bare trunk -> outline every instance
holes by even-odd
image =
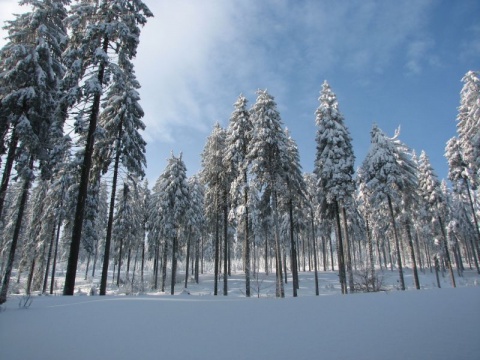
[[[13,269],[13,265],[15,257],[15,254],[22,224],[23,217],[28,198],[29,191],[31,180],[28,176],[24,181],[21,198],[18,207],[17,217],[16,219],[13,236],[10,247],[9,255],[5,273],[2,284],[2,288],[0,292],[0,305],[6,302],[10,280],[11,274]],[[33,167],[33,159],[31,159],[29,164],[29,168],[32,169]]]
[[[337,254],[338,258],[339,276],[340,284],[341,286],[342,294],[348,294],[346,279],[346,275],[344,258],[344,254],[342,236],[342,232],[340,220],[340,212],[338,202],[336,199],[334,203],[334,208],[337,231]]]
[[[405,285],[404,280],[402,263],[400,250],[400,246],[397,228],[393,210],[393,208],[390,196],[387,196],[389,209],[391,218],[392,225],[394,232],[395,245],[397,254],[397,262],[399,273],[400,282],[400,286],[401,290],[405,290]]]
[[[319,296],[319,288],[318,275],[317,258],[316,239],[316,235],[314,221],[314,216],[313,209],[309,209],[311,210],[311,217],[312,237],[313,247],[314,265],[315,285],[315,290],[316,296]],[[325,258],[325,251],[323,251],[323,255]],[[324,264],[324,269],[325,267],[325,262]]]
[[[112,187],[110,197],[109,213],[107,225],[107,231],[105,241],[104,256],[103,260],[101,280],[100,287],[100,295],[105,295],[106,291],[110,253],[112,233],[113,229],[113,221],[115,204],[116,190],[118,178],[118,174],[120,161],[120,154],[121,156],[120,147],[121,138],[123,131],[123,120],[120,124],[120,128],[116,144],[116,149],[113,172]]]
[[[454,275],[451,263],[451,259],[450,254],[448,247],[447,238],[445,230],[442,219],[440,215],[437,215],[438,220],[441,228],[443,239],[444,251],[445,253],[446,265],[449,271],[452,284],[452,285],[455,289],[456,285],[456,284]]]

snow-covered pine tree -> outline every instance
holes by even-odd
[[[177,158],[172,154],[164,171],[157,181],[154,190],[155,191],[153,205],[158,214],[156,220],[161,222],[154,224],[158,231],[165,239],[165,243],[164,254],[166,254],[166,247],[169,242],[172,256],[171,266],[172,270],[171,277],[171,286],[170,293],[174,296],[177,266],[177,261],[179,250],[179,240],[180,230],[185,228],[187,211],[190,205],[190,198],[186,175],[186,168],[181,155]],[[166,258],[164,258],[164,270],[166,269]],[[163,276],[166,276],[165,271],[163,271]]]
[[[226,133],[226,140],[224,160],[226,166],[226,170],[232,180],[230,192],[232,206],[239,219],[239,223],[243,223],[243,233],[244,239],[243,243],[244,255],[245,279],[245,295],[250,298],[250,277],[251,265],[249,223],[249,214],[248,199],[249,201],[247,149],[250,141],[252,125],[247,107],[247,99],[241,94],[234,105],[235,108],[230,118],[230,121]]]
[[[480,261],[480,230],[473,199],[472,193],[471,176],[470,177],[471,171],[467,163],[464,159],[463,152],[460,143],[456,137],[452,137],[447,143],[445,151],[445,156],[447,159],[449,166],[448,178],[452,182],[454,191],[459,194],[462,194],[466,188],[470,208],[472,222],[476,231],[476,239],[473,251],[477,262]],[[475,188],[474,184],[473,188]]]
[[[347,293],[347,287],[345,263],[348,258],[348,239],[343,243],[340,221],[340,216],[353,193],[354,189],[353,177],[355,160],[349,132],[345,125],[343,116],[339,110],[338,102],[335,94],[331,89],[326,80],[323,84],[319,99],[320,104],[316,111],[316,123],[317,127],[316,144],[316,157],[314,165],[314,171],[318,180],[318,195],[320,199],[320,203],[325,212],[331,214],[332,218],[336,219],[337,229],[337,240],[340,283],[342,287],[342,293]],[[349,280],[351,292],[353,290],[353,277],[351,273],[351,265],[346,264],[349,269]],[[344,217],[344,222],[348,221]]]
[[[139,103],[140,98],[137,90],[140,86],[134,75],[133,67],[129,61],[121,60],[118,66],[112,65],[114,82],[107,92],[106,99],[103,105],[104,109],[100,115],[99,124],[103,131],[94,151],[95,166],[102,168],[103,172],[107,172],[113,157],[113,175],[109,216],[105,245],[100,291],[100,295],[105,295],[107,281],[109,258],[109,248],[111,243],[113,216],[113,210],[115,206],[115,196],[119,169],[122,164],[128,172],[137,176],[144,176],[144,167],[146,166],[145,149],[146,144],[138,130],[144,130],[145,126],[141,119],[144,113]]]
[[[145,25],[148,17],[153,16],[147,6],[140,0],[82,0],[71,6],[70,15],[67,20],[71,35],[70,44],[65,56],[66,63],[68,70],[65,82],[67,89],[64,99],[72,106],[77,103],[89,104],[84,111],[77,116],[76,127],[80,133],[85,135],[85,141],[83,145],[83,158],[71,241],[64,290],[64,295],[73,295],[83,221],[85,202],[88,188],[99,113],[102,94],[107,83],[116,81],[115,77],[110,78],[116,63],[113,58],[122,58],[130,63],[135,56],[139,42],[140,26]]]
[[[23,179],[33,181],[33,164],[38,161],[40,170],[49,170],[44,166],[54,140],[51,131],[54,111],[59,93],[59,80],[63,75],[64,68],[61,63],[61,54],[65,46],[66,33],[62,22],[66,14],[65,7],[66,1],[43,1],[25,0],[20,3],[31,6],[31,11],[16,16],[15,20],[7,22],[8,42],[0,51],[0,86],[2,90],[0,94],[1,110],[5,123],[1,126],[2,148],[7,133],[10,128],[10,142],[0,188],[0,218],[13,164],[16,160],[17,173],[30,173]],[[4,301],[3,296],[8,290],[8,280],[3,283],[6,288],[2,288],[0,302]],[[11,246],[11,260],[15,255],[15,248]],[[28,190],[29,185],[25,184],[24,188]],[[16,246],[16,239],[11,243]],[[48,171],[42,173],[47,176]],[[22,219],[18,218],[19,225]],[[20,210],[19,215],[24,215]]]
[[[194,267],[193,270],[195,281],[197,284],[199,280],[199,260],[201,239],[204,235],[205,228],[204,205],[204,188],[201,183],[199,175],[194,175],[188,179],[188,183],[190,200],[190,205],[187,211],[186,222],[187,232],[187,250],[186,267],[185,288],[187,287],[189,275],[189,262],[190,258],[193,258]]]
[[[462,79],[464,85],[460,94],[460,105],[458,109],[457,124],[457,131],[459,135],[459,142],[463,153],[463,157],[471,171],[470,175],[475,186],[479,186],[480,154],[480,72],[468,71]]]
[[[63,22],[66,15],[65,5],[70,1],[64,0],[49,0],[45,1],[31,0],[23,0],[19,4],[30,6],[30,11],[17,15],[15,20],[7,21],[5,28],[8,32],[7,43],[0,51],[0,96],[2,119],[1,133],[2,137],[2,143],[5,143],[5,136],[9,133],[8,150],[0,191],[0,217],[3,207],[3,202],[14,160],[20,170],[28,166],[28,156],[20,156],[20,153],[26,153],[38,162],[43,175],[47,175],[49,168],[44,166],[53,147],[54,140],[53,135],[58,133],[51,131],[54,120],[53,114],[59,95],[59,82],[64,73],[64,68],[61,62],[61,55],[65,47],[67,37]],[[24,158],[24,162],[19,161]]]
[[[313,249],[314,264],[315,284],[315,290],[316,296],[319,296],[318,269],[318,262],[317,241],[316,220],[315,211],[318,206],[317,196],[316,192],[316,188],[317,180],[315,174],[311,173],[304,173],[303,176],[306,189],[305,190],[305,204],[308,209],[306,218],[307,218],[310,224],[310,231],[312,239]],[[324,271],[326,271],[326,253],[325,244],[323,241],[322,247],[323,261]]]
[[[250,170],[252,177],[253,186],[260,192],[265,204],[272,208],[273,225],[275,244],[276,274],[276,296],[284,298],[284,290],[282,270],[282,259],[278,205],[278,198],[285,185],[285,169],[284,165],[287,158],[287,140],[284,132],[282,128],[282,120],[273,97],[265,90],[258,90],[256,102],[251,109],[251,114],[250,116],[253,126],[251,139],[248,148],[247,158],[250,164]]]
[[[437,221],[442,240],[441,242],[443,249],[443,255],[445,259],[445,264],[450,273],[451,281],[453,287],[456,287],[455,279],[452,267],[450,253],[448,245],[445,219],[447,215],[447,211],[446,200],[442,192],[439,181],[430,163],[430,161],[426,153],[422,151],[419,158],[418,177],[419,178],[418,185],[419,192],[428,208],[427,210],[431,215],[432,226]]]
[[[281,196],[283,201],[285,202],[288,214],[289,232],[290,245],[291,265],[293,284],[293,296],[296,297],[299,286],[299,280],[298,273],[299,265],[297,262],[297,249],[294,230],[295,224],[298,224],[299,219],[294,220],[294,210],[298,214],[301,203],[305,201],[306,191],[306,185],[302,173],[302,167],[300,163],[300,157],[296,143],[290,135],[288,129],[285,130],[286,144],[286,149],[284,162],[285,182],[286,192]]]
[[[361,166],[362,180],[365,184],[364,188],[369,198],[369,202],[374,209],[381,206],[386,200],[394,235],[396,255],[401,289],[405,291],[405,286],[400,249],[400,242],[397,223],[394,210],[402,203],[402,197],[404,192],[414,191],[417,180],[416,175],[415,166],[412,161],[407,152],[407,147],[398,140],[399,132],[398,130],[393,138],[387,137],[374,123],[371,133],[371,144],[368,153]]]
[[[205,205],[206,203],[205,213],[207,218],[213,225],[215,234],[214,255],[214,295],[218,295],[219,260],[220,242],[220,221],[224,206],[223,201],[225,200],[223,195],[226,190],[226,176],[224,159],[225,147],[225,140],[226,136],[225,131],[217,122],[212,132],[208,137],[202,153],[202,163],[201,178],[202,182],[205,186]]]

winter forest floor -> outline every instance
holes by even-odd
[[[313,272],[300,272],[299,298],[293,298],[290,277],[285,289],[286,299],[275,299],[275,275],[266,276],[262,274],[252,282],[252,299],[244,298],[244,278],[240,271],[229,278],[229,296],[213,296],[213,279],[211,275],[202,275],[199,284],[188,284],[188,294],[179,282],[175,296],[157,292],[127,296],[124,289],[111,288],[108,296],[86,296],[93,281],[78,277],[76,297],[32,295],[33,301],[28,308],[18,307],[23,295],[11,295],[0,314],[0,360],[57,359],[262,359],[354,359],[359,360],[394,359],[477,360],[480,353],[480,276],[474,271],[466,271],[463,277],[457,277],[457,289],[452,288],[447,274],[440,278],[442,289],[436,287],[435,275],[428,271],[420,274],[421,291],[414,290],[411,270],[405,269],[407,291],[397,291],[398,272],[385,271],[381,274],[386,291],[377,293],[341,295],[336,272],[319,272],[320,297],[315,296]],[[223,282],[219,281],[219,291],[221,295]]]

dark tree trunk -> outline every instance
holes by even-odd
[[[215,238],[214,271],[214,296],[218,295],[218,287],[219,267],[219,251],[220,241],[219,236],[220,238],[219,229],[219,224],[218,203],[218,195],[219,194],[215,195],[216,199],[216,203],[215,220]]]
[[[89,253],[88,252],[87,263],[85,273],[84,281],[85,280],[89,279],[88,278],[89,265],[90,263],[91,258],[91,254]]]
[[[342,294],[347,294],[348,292],[347,288],[346,273],[344,258],[344,254],[342,236],[342,232],[340,218],[340,212],[338,202],[339,201],[335,200],[334,205],[334,209],[336,222],[337,232],[337,254],[338,258],[339,276],[340,283],[342,291]]]
[[[375,266],[373,253],[373,249],[372,238],[370,232],[368,217],[368,214],[365,219],[366,225],[366,229],[368,245],[368,249],[370,268],[370,274],[372,281],[373,291],[375,292],[376,291],[375,270]]]
[[[405,290],[405,286],[404,279],[402,262],[400,250],[400,246],[397,228],[393,210],[393,208],[390,196],[387,196],[389,209],[391,218],[392,225],[394,232],[395,244],[397,255],[397,263],[399,270],[400,286],[401,290]]]
[[[163,251],[162,270],[162,282],[161,291],[164,292],[165,292],[166,280],[167,272],[167,268],[168,250],[168,246],[167,241],[165,241]]]
[[[343,222],[344,226],[345,242],[346,262],[346,266],[348,275],[348,280],[350,291],[351,292],[353,293],[355,291],[352,267],[352,261],[351,257],[352,249],[352,243],[349,238],[348,226],[347,219],[346,211],[344,206],[342,206]]]
[[[60,230],[62,221],[60,216],[57,225],[56,233],[55,246],[53,262],[52,266],[52,270],[50,288],[50,294],[53,294],[55,277],[56,271],[56,267],[58,251],[58,247],[60,235]]]
[[[245,257],[244,261],[245,267],[245,277],[246,297],[251,297],[250,286],[250,270],[251,264],[250,253],[249,230],[249,221],[248,198],[248,190],[245,186],[244,193],[244,204],[245,208],[244,229],[244,245]],[[245,171],[244,176],[244,183],[247,184],[247,174]]]
[[[314,216],[313,209],[311,209],[311,220],[312,234],[314,263],[315,286],[315,290],[316,296],[319,296],[319,286],[318,277],[317,258],[316,239],[316,235],[314,221]],[[323,251],[324,256],[325,258],[325,251]],[[324,270],[325,268],[325,261],[324,263]]]
[[[224,243],[223,250],[224,256],[223,277],[223,295],[226,296],[228,295],[228,238],[228,211],[227,198],[228,194],[225,190],[224,196],[223,217],[223,229]]]
[[[452,285],[455,289],[456,285],[453,269],[452,267],[450,253],[448,247],[447,238],[443,222],[440,215],[437,215],[438,220],[441,228],[443,238],[443,242],[445,255],[446,265],[449,271],[452,284]]]
[[[171,276],[171,295],[175,295],[175,289],[177,261],[177,251],[178,243],[177,234],[175,234],[173,238],[172,253],[172,260],[171,265],[172,263]]]
[[[120,284],[120,274],[122,262],[123,250],[123,239],[124,238],[120,239],[119,252],[118,262],[117,275],[117,281],[116,285],[119,286]]]
[[[289,200],[289,211],[290,233],[291,256],[292,277],[293,287],[293,297],[297,297],[297,290],[299,286],[298,275],[297,258],[296,243],[294,237],[294,233],[293,210],[293,202],[291,198]]]
[[[413,238],[411,234],[410,221],[407,217],[407,219],[405,223],[407,236],[408,238],[408,245],[410,252],[412,261],[414,280],[414,282],[416,289],[420,289],[420,285],[417,268],[416,259],[413,242]]]
[[[18,241],[20,234],[24,212],[26,207],[29,191],[31,181],[30,174],[29,177],[24,180],[24,184],[22,189],[22,193],[18,207],[17,217],[15,223],[13,236],[10,247],[9,253],[8,260],[5,273],[2,284],[2,288],[0,292],[0,305],[6,302],[10,280],[11,275],[13,268],[14,259]],[[33,159],[31,159],[29,164],[29,168],[32,169],[33,167]]]
[[[199,281],[199,271],[200,253],[200,241],[198,240],[196,240],[195,253],[195,268],[194,275],[195,281],[198,285]]]
[[[120,127],[119,132],[116,144],[116,150],[114,163],[112,185],[109,209],[109,213],[107,225],[107,229],[105,241],[104,257],[103,260],[101,281],[100,288],[100,295],[105,295],[106,291],[110,253],[111,242],[113,227],[113,222],[115,203],[116,191],[121,152],[120,151],[121,139],[123,132],[123,121],[120,121]]]
[[[268,264],[268,236],[266,232],[265,233],[265,246],[264,253],[265,271],[267,277],[269,275]]]
[[[141,264],[141,277],[140,282],[141,280],[141,285],[140,289],[143,294],[144,290],[144,272],[145,254],[145,239],[143,236],[142,241],[142,245]]]
[[[81,169],[81,175],[74,221],[66,274],[63,295],[74,295],[75,282],[83,224],[85,205],[89,183],[89,177],[92,164],[92,157],[94,148],[95,136],[99,113],[101,93],[94,94],[89,121],[89,127],[86,142],[83,163]],[[104,80],[105,64],[103,61],[99,66],[98,75],[98,81],[101,86]],[[108,52],[109,39],[104,37],[102,46],[104,53]]]
[[[131,259],[131,248],[130,246],[128,250],[127,261],[126,278],[128,281],[129,279],[129,275]]]
[[[280,236],[278,216],[277,207],[277,195],[274,191],[272,205],[275,234],[275,246],[276,268],[276,297],[284,298],[285,294],[284,292],[284,288],[282,276],[282,262],[280,240]]]
[[[31,287],[33,279],[35,269],[36,261],[36,254],[34,253],[30,268],[27,284],[26,294],[29,295],[31,294]]]
[[[0,219],[3,219],[2,214],[6,195],[11,173],[13,165],[15,158],[15,154],[17,147],[18,141],[18,137],[13,129],[12,133],[8,151],[0,187]]]
[[[187,288],[188,286],[189,269],[190,259],[191,239],[191,227],[188,231],[187,240],[186,260],[186,265],[185,276],[184,287]]]
[[[47,290],[48,279],[49,271],[50,264],[53,250],[55,239],[55,232],[56,228],[53,224],[52,229],[51,240],[50,240],[48,253],[47,256],[46,266],[44,276],[44,278],[42,290],[42,294],[46,294]]]
[[[477,261],[480,261],[480,231],[478,222],[476,214],[474,207],[473,199],[472,198],[470,188],[468,180],[465,179],[465,182],[469,199],[470,206],[472,213],[474,221],[474,225],[476,232],[477,238],[475,242],[476,257]],[[480,271],[477,272],[480,274]]]

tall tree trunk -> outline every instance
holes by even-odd
[[[195,253],[195,271],[194,273],[195,281],[198,285],[199,281],[199,276],[200,250],[200,241],[198,240],[196,240]]]
[[[189,267],[190,260],[191,238],[191,226],[188,230],[187,239],[187,243],[186,260],[185,279],[184,283],[184,287],[187,288],[188,287]]]
[[[408,240],[408,246],[409,248],[412,261],[414,280],[414,282],[416,289],[420,289],[420,285],[417,268],[416,259],[413,242],[413,238],[411,233],[410,220],[407,218],[405,222],[405,230],[407,234]]]
[[[2,214],[8,186],[13,165],[15,158],[15,154],[17,147],[18,142],[18,138],[14,128],[11,135],[11,139],[9,145],[7,156],[3,173],[0,188],[0,220],[3,220]]]
[[[215,210],[216,208],[215,215],[215,238],[214,271],[214,296],[218,295],[218,288],[219,266],[219,247],[220,243],[219,234],[219,224],[218,203],[218,194],[216,194],[215,197]]]
[[[85,207],[89,183],[89,177],[92,164],[92,157],[94,148],[95,136],[99,113],[101,93],[96,93],[93,98],[91,111],[89,119],[89,127],[86,142],[83,163],[81,169],[81,175],[74,221],[66,274],[63,295],[74,295],[75,281],[79,254]],[[105,68],[105,62],[100,62],[97,79],[100,86],[103,85]],[[102,46],[104,53],[108,52],[109,39],[104,37]]]
[[[120,274],[122,262],[123,250],[123,238],[120,239],[119,252],[118,262],[117,275],[117,284],[116,282],[117,287],[120,286]]]
[[[348,276],[348,280],[350,291],[351,292],[353,293],[355,291],[352,267],[352,263],[351,254],[354,249],[352,251],[352,244],[349,238],[348,226],[347,219],[346,211],[344,206],[342,206],[343,222],[344,226],[345,242],[345,251],[347,255],[346,260],[346,265]]]
[[[35,269],[36,261],[36,250],[33,255],[33,259],[32,260],[28,277],[27,284],[26,294],[29,295],[31,294],[31,287],[33,279]]]
[[[318,275],[317,258],[316,239],[316,235],[314,221],[314,213],[312,208],[310,209],[311,213],[311,220],[312,234],[314,262],[314,266],[315,286],[315,290],[316,296],[319,296],[319,288]],[[323,252],[325,258],[325,249]],[[324,261],[324,270],[326,266]]]
[[[480,231],[478,222],[476,214],[472,197],[468,180],[466,178],[465,180],[470,206],[471,209],[475,227],[477,238],[475,242],[476,258],[479,262],[480,260]],[[477,272],[480,274],[480,271]]]
[[[162,282],[161,291],[164,292],[165,292],[166,281],[167,269],[168,248],[168,245],[166,239],[164,242],[163,254],[162,269]]]
[[[244,261],[245,271],[245,283],[246,297],[251,297],[250,280],[250,270],[251,264],[250,253],[249,230],[249,221],[248,198],[248,190],[246,185],[247,183],[247,174],[248,173],[244,172],[244,205],[245,209],[244,222],[244,247],[245,257]]]
[[[223,288],[223,295],[226,296],[228,295],[228,208],[227,199],[228,193],[226,190],[224,193],[223,220],[223,228],[224,242],[223,251],[224,255]]]
[[[50,290],[50,294],[53,294],[55,277],[56,271],[56,267],[58,251],[58,247],[60,235],[60,230],[62,222],[61,216],[59,216],[57,224],[56,234],[55,245],[54,256],[53,260],[51,277]],[[62,206],[63,205],[59,206],[62,207]]]
[[[85,273],[84,281],[85,280],[89,279],[88,278],[89,264],[90,266],[91,255],[92,254],[88,253],[87,262]]]
[[[42,289],[42,294],[46,294],[47,290],[48,279],[50,263],[54,245],[55,239],[55,231],[56,229],[55,224],[52,227],[52,231],[47,257],[46,266],[44,275],[44,279]]]
[[[299,284],[298,274],[297,259],[296,243],[294,237],[294,233],[293,210],[293,202],[290,196],[289,203],[289,211],[290,233],[291,256],[292,277],[292,283],[293,293],[293,297],[297,297],[297,291]]]
[[[372,281],[372,285],[373,289],[372,289],[375,293],[376,289],[375,270],[374,256],[373,253],[373,245],[369,225],[368,215],[365,216],[366,229],[368,245],[368,251],[370,267],[370,274]]]
[[[336,222],[337,232],[337,254],[338,258],[339,276],[342,294],[347,294],[348,292],[347,288],[346,273],[344,257],[344,251],[342,237],[342,232],[340,218],[340,214],[339,205],[337,200],[334,200],[334,209]]]
[[[405,286],[404,279],[402,263],[400,251],[400,246],[397,228],[392,205],[391,199],[389,195],[387,195],[388,204],[391,218],[391,221],[394,232],[395,245],[397,254],[397,263],[399,271],[400,284],[401,290],[405,290]]]
[[[455,289],[456,285],[453,269],[452,267],[450,253],[448,247],[447,238],[445,230],[441,216],[437,214],[437,216],[441,229],[443,238],[444,252],[445,252],[446,264],[449,271],[452,284],[452,285]]]
[[[275,246],[276,268],[276,297],[284,298],[285,295],[284,290],[284,286],[282,276],[282,262],[280,240],[280,236],[278,216],[277,207],[277,195],[274,190],[273,195],[272,205],[274,225],[275,237]]]
[[[123,132],[123,121],[120,121],[120,127],[118,137],[116,143],[115,156],[113,172],[112,186],[110,199],[108,220],[107,225],[107,229],[105,241],[105,245],[101,279],[100,290],[100,295],[105,295],[106,291],[110,253],[111,242],[113,227],[113,221],[115,204],[116,192],[121,152],[120,151],[121,139]]]
[[[13,236],[11,243],[10,248],[5,274],[3,279],[2,286],[0,293],[0,305],[6,302],[10,280],[11,275],[13,268],[14,259],[18,241],[20,234],[24,212],[26,207],[29,191],[31,180],[32,180],[29,174],[28,176],[24,181],[16,219]],[[29,163],[29,168],[33,170],[33,157]]]
[[[171,276],[171,295],[175,295],[175,289],[177,261],[177,251],[178,243],[177,234],[175,234],[173,238],[172,251],[172,260],[171,265],[172,263]]]
[[[128,250],[127,261],[126,278],[128,280],[130,279],[129,274],[130,270],[131,256],[131,252],[132,250],[130,246]]]
[[[142,246],[141,265],[141,285],[140,290],[142,294],[145,291],[144,286],[144,276],[145,250],[145,239],[143,235],[142,240]]]

